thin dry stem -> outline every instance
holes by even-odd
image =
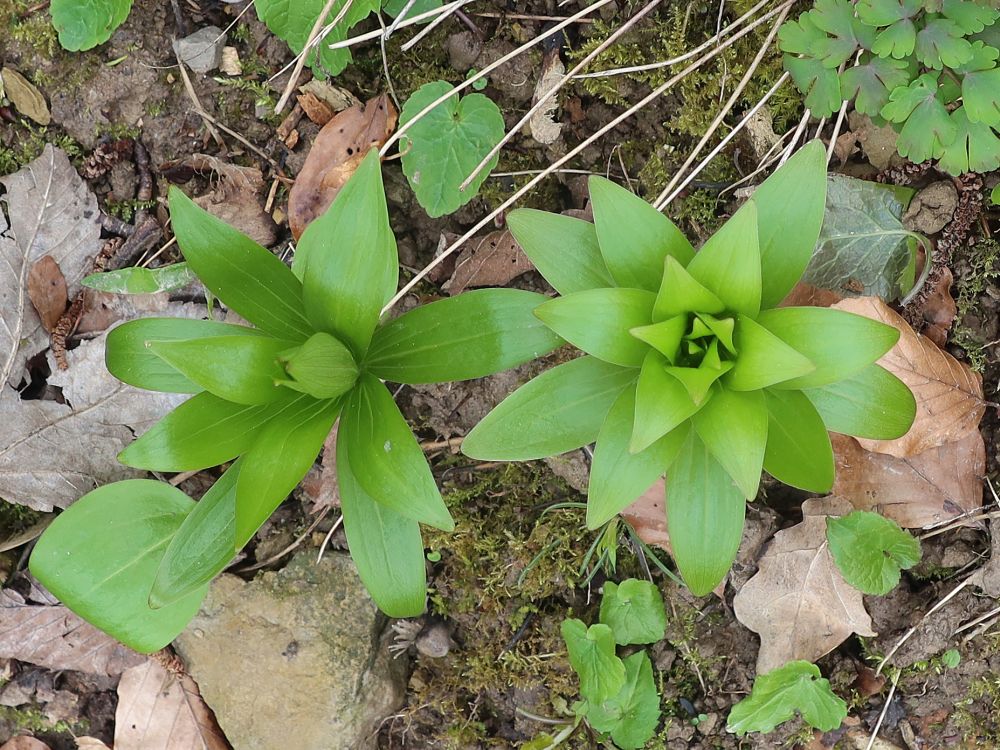
[[[302,51],[297,57],[292,73],[283,93],[275,107],[275,114],[282,112],[292,94],[313,45],[319,43],[321,30],[325,31],[323,37],[330,32],[323,30],[323,22],[337,0],[328,0],[317,18],[312,28]],[[347,0],[338,13],[335,19],[327,28],[333,29],[343,19],[353,3],[353,0]]]

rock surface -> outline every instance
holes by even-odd
[[[402,705],[406,679],[406,663],[390,658],[386,645],[386,621],[369,598],[348,555],[331,554],[317,565],[312,552],[301,552],[281,571],[265,573],[250,583],[228,574],[216,579],[199,614],[174,644],[236,750],[355,750],[375,747],[373,732],[381,720]]]
[[[216,26],[206,26],[186,37],[174,42],[174,48],[180,60],[197,73],[208,73],[218,68],[222,61],[223,51],[226,44],[226,34]]]

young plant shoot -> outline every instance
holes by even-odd
[[[81,498],[50,525],[33,552],[30,568],[41,582],[78,614],[139,651],[153,651],[170,642],[196,612],[210,580],[223,570],[308,472],[338,419],[336,466],[346,536],[361,577],[378,606],[392,617],[414,616],[424,610],[426,583],[420,523],[451,531],[454,525],[421,449],[383,381],[416,384],[477,378],[524,363],[564,343],[531,313],[546,297],[514,289],[479,290],[429,304],[380,324],[381,309],[397,290],[398,258],[388,216],[377,151],[371,151],[331,205],[301,236],[291,270],[270,252],[200,208],[176,188],[170,193],[171,222],[188,265],[214,295],[253,326],[189,319],[153,318],[126,323],[112,331],[107,342],[107,369],[122,381],[140,388],[192,395],[119,455],[127,466],[161,472],[194,471],[233,462],[198,504],[173,487],[146,479],[107,485]]]
[[[897,342],[898,332],[888,325],[832,308],[779,306],[808,265],[823,223],[826,188],[826,155],[820,142],[812,142],[776,171],[697,253],[675,225],[641,199],[603,178],[590,178],[594,223],[532,210],[518,210],[509,215],[509,227],[535,265],[561,296],[540,305],[534,313],[550,328],[586,354],[538,375],[504,400],[467,436],[462,449],[470,457],[486,460],[530,460],[567,452],[596,441],[589,485],[587,524],[596,529],[642,494],[662,474],[666,473],[666,518],[675,561],[691,591],[702,596],[715,588],[727,573],[740,545],[746,502],[756,497],[762,468],[784,483],[818,493],[829,492],[834,478],[834,460],[827,430],[866,438],[891,439],[906,433],[915,414],[915,400],[904,383],[874,363]]]

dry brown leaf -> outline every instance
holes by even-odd
[[[865,450],[857,439],[831,433],[836,463],[836,477],[832,492],[850,500],[856,509],[876,511],[906,528],[920,528],[957,517],[982,505],[982,478],[985,473],[985,447],[982,435],[977,431],[958,441],[950,442],[916,455],[903,458]]]
[[[314,78],[298,88],[304,94],[310,94],[326,104],[335,112],[340,112],[348,108],[361,105],[360,100],[347,89],[335,86],[326,80],[319,80]]]
[[[334,116],[335,112],[327,103],[321,100],[312,93],[307,92],[298,96],[297,100],[308,118],[313,122],[321,126],[326,125]]]
[[[0,746],[0,750],[50,750],[48,745],[38,740],[28,736],[18,736],[9,740]]]
[[[51,332],[65,311],[68,301],[67,283],[57,261],[50,255],[46,255],[32,265],[29,272],[27,285],[29,297],[46,331]]]
[[[795,659],[814,661],[832,650],[853,633],[865,636],[874,636],[871,619],[865,610],[861,593],[845,582],[830,555],[826,539],[826,517],[846,514],[853,509],[848,501],[835,497],[807,500],[803,505],[803,522],[778,532],[760,560],[758,573],[749,580],[736,595],[733,604],[737,619],[762,638],[757,663],[757,674],[763,674]]]
[[[509,230],[500,230],[489,234],[468,245],[456,262],[454,273],[442,288],[451,295],[456,295],[468,288],[491,286],[503,286],[521,274],[534,269],[533,265],[512,235]]]
[[[783,307],[796,306],[806,306],[829,307],[845,298],[841,295],[831,290],[825,289],[800,281],[792,289],[779,306]]]
[[[40,125],[45,126],[51,124],[51,114],[44,97],[36,87],[15,69],[4,66],[0,72],[5,94],[20,113],[28,117]]]
[[[836,304],[835,308],[866,316],[897,328],[900,332],[899,342],[877,362],[900,379],[913,391],[917,404],[916,419],[907,434],[897,440],[858,440],[865,449],[900,457],[913,456],[946,443],[960,440],[973,433],[978,433],[978,425],[985,410],[981,378],[967,366],[936,346],[933,342],[913,331],[904,319],[878,298],[867,297],[844,300]]]
[[[381,147],[395,128],[398,114],[387,94],[370,99],[363,107],[359,105],[343,110],[325,125],[316,137],[300,172],[289,194],[289,224],[296,241],[310,222],[325,211],[368,152],[373,146]]]
[[[151,659],[124,672],[118,687],[118,702],[115,727],[115,750],[229,750],[229,745],[218,726],[213,713],[203,700],[195,683],[188,675],[173,675]]]
[[[112,750],[104,742],[97,738],[87,736],[83,736],[75,738],[77,750]]]
[[[561,134],[563,124],[555,121],[555,115],[558,108],[558,97],[554,94],[547,101],[530,119],[528,125],[533,139],[544,145],[549,145],[556,141]],[[545,52],[541,71],[534,90],[532,104],[536,104],[546,94],[562,79],[565,73],[565,66],[560,58],[558,46]]]
[[[957,305],[950,292],[953,281],[952,272],[946,267],[942,267],[941,271],[923,306],[923,317],[926,322],[923,334],[937,346],[943,348],[947,342],[948,333],[957,315]]]

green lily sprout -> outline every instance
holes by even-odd
[[[511,394],[468,434],[462,449],[469,457],[485,460],[532,460],[574,450],[596,441],[588,491],[587,524],[592,529],[603,525],[666,473],[666,518],[675,562],[692,592],[702,596],[717,586],[729,570],[741,541],[746,501],[756,498],[762,469],[786,484],[819,493],[830,491],[834,478],[834,459],[827,430],[866,438],[891,439],[907,432],[915,414],[915,400],[906,385],[875,362],[898,341],[898,330],[839,309],[779,306],[807,267],[823,223],[826,188],[825,152],[815,141],[778,169],[697,253],[674,224],[638,197],[600,177],[589,181],[595,223],[527,209],[511,213],[508,225],[532,261],[561,296],[540,305],[534,313],[556,333],[586,354],[546,371]]]
[[[455,526],[421,449],[383,380],[410,385],[477,378],[524,363],[565,343],[531,313],[546,297],[515,289],[478,290],[416,308],[388,322],[380,322],[381,309],[397,290],[398,259],[388,216],[377,151],[371,151],[331,205],[301,236],[291,270],[264,248],[195,205],[177,188],[170,192],[172,225],[189,267],[213,294],[254,327],[203,320],[153,318],[124,323],[108,335],[106,360],[110,373],[138,388],[192,395],[119,454],[127,466],[161,472],[194,471],[234,462],[197,504],[174,487],[150,480],[130,480],[96,489],[71,506],[45,532],[32,554],[31,571],[76,613],[139,651],[157,650],[172,640],[196,612],[212,578],[224,569],[309,471],[337,420],[336,465],[345,533],[360,576],[380,608],[392,617],[415,616],[424,610],[427,586],[420,523],[449,531]]]

